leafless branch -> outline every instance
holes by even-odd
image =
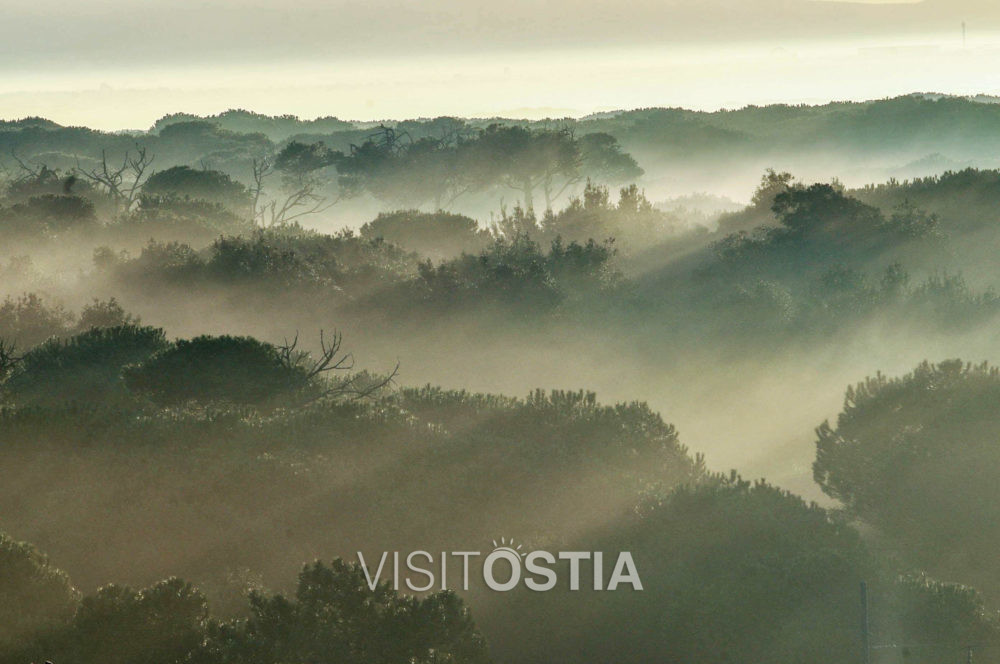
[[[35,178],[40,176],[46,169],[45,165],[34,168],[26,163],[19,157],[16,154],[12,148],[11,153],[12,157],[17,163],[24,173],[19,179]]]
[[[320,356],[315,360],[308,351],[298,350],[298,332],[290,342],[287,337],[278,349],[280,360],[288,368],[303,368],[308,379],[313,379],[329,372],[349,372],[354,368],[355,362],[353,354],[349,352],[342,352],[342,334],[336,331],[329,339],[322,329],[320,335]],[[328,397],[345,397],[353,399],[367,398],[392,383],[398,374],[399,366],[398,361],[391,373],[371,382],[365,380],[367,374],[348,375],[341,380],[331,380],[325,389],[318,393],[313,399]]]
[[[340,395],[348,395],[353,399],[360,399],[368,397],[393,383],[398,375],[400,364],[398,360],[392,371],[387,375],[381,379],[361,388],[357,387],[358,379],[356,377],[350,381],[350,390],[341,390]]]
[[[263,211],[260,207],[260,202],[263,192],[265,179],[273,172],[273,165],[271,160],[265,156],[259,159],[254,159],[252,163],[252,178],[254,183],[251,189],[252,199],[252,205],[251,210],[253,223],[256,224],[258,217],[263,215]]]
[[[321,213],[333,207],[341,199],[339,195],[331,200],[315,192],[314,184],[310,182],[301,183],[300,187],[291,193],[279,204],[279,200],[272,200],[262,205],[260,201],[263,197],[265,180],[274,172],[273,164],[268,157],[254,159],[252,176],[254,183],[251,189],[253,200],[253,223],[265,227],[287,224],[308,215]]]
[[[288,195],[279,206],[278,201],[273,201],[261,207],[257,217],[261,219],[262,225],[270,226],[287,224],[308,215],[321,213],[331,208],[340,200],[340,195],[330,201],[324,196],[316,194],[311,184],[305,184],[299,189]],[[266,215],[267,219],[266,225],[264,221]]]
[[[134,157],[130,151],[126,153],[121,166],[109,166],[106,151],[102,151],[101,162],[99,167],[88,170],[83,169],[77,161],[76,172],[105,190],[114,202],[117,210],[127,213],[138,199],[142,187],[145,183],[147,172],[154,160],[154,156],[148,154],[146,148],[136,145],[136,152]]]

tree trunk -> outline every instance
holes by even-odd
[[[526,212],[531,211],[533,212],[534,207],[533,192],[534,188],[529,178],[524,178],[522,182],[521,190],[524,196],[524,206]]]

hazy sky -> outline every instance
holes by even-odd
[[[109,128],[144,128],[169,111],[216,112],[232,107],[305,116],[326,115],[360,119],[448,114],[576,115],[604,109],[654,105],[678,105],[707,108],[755,103],[877,97],[911,91],[1000,93],[1000,15],[997,0],[927,0],[923,2],[843,2],[804,0],[533,0],[369,0],[360,3],[337,0],[90,0],[73,4],[61,0],[0,0],[0,117],[42,115],[61,122]],[[968,24],[968,41],[963,49],[961,23]]]

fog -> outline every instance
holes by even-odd
[[[291,9],[276,3],[196,3],[200,20],[192,22],[177,3],[31,3],[5,2],[5,22],[0,28],[0,102],[6,117],[38,115],[63,123],[111,130],[144,129],[167,111],[211,114],[238,106],[266,114],[329,115],[358,120],[440,116],[578,117],[594,112],[651,106],[672,106],[708,110],[771,103],[810,103],[878,98],[916,91],[971,94],[1000,92],[995,72],[1000,51],[1000,13],[991,2],[868,3],[785,0],[632,3],[626,13],[610,3],[506,3],[502,9],[488,3],[316,3]]]
[[[855,626],[858,582],[871,582],[879,640],[960,645],[1000,642],[993,514],[1000,373],[989,366],[1000,355],[996,207],[999,189],[1000,107],[994,98],[913,93],[916,79],[952,70],[950,90],[983,78],[991,51],[984,44],[927,51],[920,36],[902,53],[814,45],[782,53],[732,46],[714,53],[645,47],[595,54],[569,50],[541,65],[525,53],[501,66],[487,58],[459,63],[461,86],[383,60],[343,74],[356,100],[378,70],[392,86],[385,123],[345,121],[297,108],[281,69],[243,72],[204,107],[173,98],[189,112],[169,115],[157,95],[146,98],[147,119],[116,91],[95,92],[117,103],[95,126],[143,126],[128,135],[62,125],[64,115],[1,123],[3,186],[0,208],[0,529],[48,554],[48,560],[0,539],[24,570],[63,568],[85,600],[64,588],[23,627],[0,629],[0,661],[107,661],[89,645],[171,650],[148,664],[242,661],[275,623],[297,635],[246,662],[311,661],[306,648],[340,633],[372,600],[352,567],[319,570],[335,590],[319,598],[293,574],[301,563],[386,551],[486,549],[491,539],[510,535],[534,550],[634,550],[650,592],[495,596],[479,587],[461,593],[497,661],[812,661],[845,662],[859,646]],[[586,104],[599,98],[621,102],[621,112],[555,120],[483,119],[462,104]],[[755,97],[721,81],[738,52],[753,75],[741,82],[765,100],[811,76],[829,104],[746,106]],[[897,82],[905,96],[854,103],[846,90],[903,58],[917,66],[933,51],[935,64]],[[414,622],[415,661],[431,661],[458,613]],[[269,96],[280,116],[231,110],[241,86]],[[407,119],[406,88],[442,94],[422,119]],[[51,571],[26,574],[16,602],[44,604],[39,579],[63,578]],[[657,87],[704,98],[692,108],[653,108]],[[194,583],[189,614],[176,590],[147,612],[172,574]],[[511,89],[559,81],[540,103],[490,86],[508,76]],[[37,117],[47,103],[76,104],[67,73],[65,93],[31,92]],[[470,663],[488,651],[474,640],[445,643]],[[711,95],[741,97],[739,110],[708,113]],[[316,623],[335,608],[352,619]],[[164,96],[184,71],[164,73]],[[170,639],[159,640],[163,615],[171,616]],[[110,582],[148,589],[131,591],[99,589]],[[96,96],[73,108],[102,112]],[[315,63],[295,76],[324,75]],[[204,80],[225,78],[225,63]]]

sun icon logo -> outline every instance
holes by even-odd
[[[502,536],[499,545],[496,540],[492,541],[494,547],[494,551],[508,551],[518,556],[522,557],[526,556],[526,553],[520,551],[523,545],[515,545],[513,538],[508,540]]]

